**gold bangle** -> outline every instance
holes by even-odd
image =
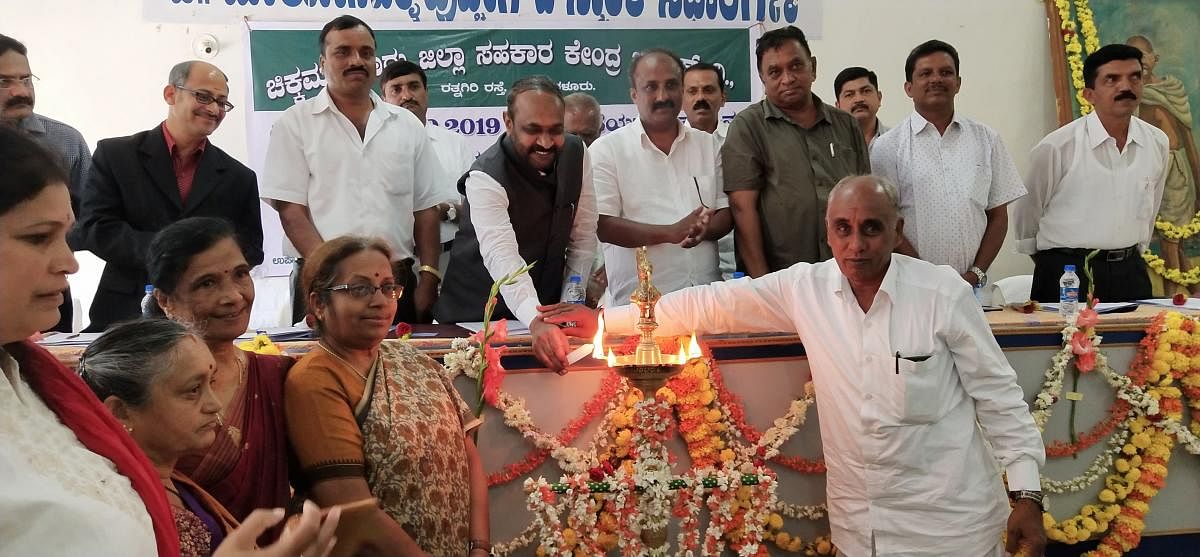
[[[436,268],[428,264],[424,264],[419,267],[419,272],[426,272],[431,274],[439,280],[439,282],[443,280],[443,276],[441,272]]]

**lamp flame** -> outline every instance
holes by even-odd
[[[698,343],[695,333],[693,333],[689,342],[688,347],[688,358],[698,358],[703,356],[703,353]]]
[[[680,344],[678,353],[675,357],[676,363],[681,364],[688,362],[688,356],[687,352],[682,344]]]
[[[604,353],[603,344],[605,333],[605,327],[603,315],[601,311],[597,319],[597,330],[592,342],[593,346],[593,358],[598,359],[602,359],[605,357]],[[611,359],[610,361],[610,367],[612,364]]]
[[[611,348],[607,352],[607,365],[610,367],[616,367],[616,362],[617,364],[616,358]]]

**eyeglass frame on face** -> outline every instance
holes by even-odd
[[[212,94],[204,91],[200,91],[187,88],[177,85],[172,85],[177,89],[191,93],[198,104],[205,105],[216,103],[220,109],[227,113],[231,111],[236,107],[226,99],[220,101]]]
[[[352,299],[365,300],[373,297],[377,291],[383,294],[387,298],[396,301],[403,295],[404,289],[404,285],[396,283],[387,283],[377,286],[372,285],[368,283],[357,283],[355,284],[345,283],[332,286],[324,290],[331,292],[345,291]],[[388,294],[384,289],[392,289],[392,294]]]
[[[35,74],[29,74],[28,76],[20,77],[0,76],[0,90],[9,90],[15,87],[19,84],[24,86],[24,87],[32,89],[40,79]]]

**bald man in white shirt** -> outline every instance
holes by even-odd
[[[829,519],[834,543],[846,556],[963,557],[997,557],[1023,549],[1025,556],[1042,556],[1046,541],[1042,520],[1039,467],[1045,462],[1044,446],[1011,366],[996,342],[969,286],[948,268],[894,253],[903,229],[895,186],[881,176],[843,178],[830,194],[825,223],[834,259],[815,264],[801,263],[756,279],[739,279],[664,294],[657,304],[658,334],[795,331],[804,342],[816,390],[823,450],[826,459]],[[633,334],[639,309],[629,305],[603,310],[608,333]],[[560,304],[543,309],[543,319],[550,323],[576,321],[595,330],[594,313]],[[1005,469],[1013,506],[1006,500],[999,468]]]

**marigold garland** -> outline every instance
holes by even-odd
[[[1155,227],[1159,232],[1161,236],[1171,240],[1181,240],[1191,238],[1200,232],[1200,212],[1197,212],[1187,224],[1183,225],[1176,225],[1160,218],[1156,218],[1155,223]]]
[[[1152,319],[1128,373],[1122,376],[1105,372],[1105,377],[1117,390],[1119,399],[1128,404],[1130,414],[1108,443],[1120,446],[1116,458],[1095,503],[1086,505],[1074,516],[1057,522],[1048,511],[1044,516],[1048,539],[1073,544],[1103,534],[1097,548],[1084,555],[1091,557],[1117,557],[1138,545],[1151,499],[1164,485],[1172,448],[1178,442],[1193,454],[1200,454],[1199,426],[1194,422],[1185,428],[1181,421],[1183,410],[1182,396],[1188,391],[1188,405],[1194,419],[1200,412],[1200,402],[1191,395],[1200,395],[1200,327],[1196,318],[1182,316],[1176,312],[1162,312]],[[1093,474],[1100,465],[1099,456],[1085,475]],[[1183,389],[1173,386],[1178,380]]]
[[[1184,287],[1188,287],[1200,283],[1200,267],[1194,267],[1185,272],[1177,268],[1172,268],[1168,269],[1164,260],[1158,256],[1149,251],[1145,251],[1142,255],[1149,268],[1164,279],[1180,285]]]

